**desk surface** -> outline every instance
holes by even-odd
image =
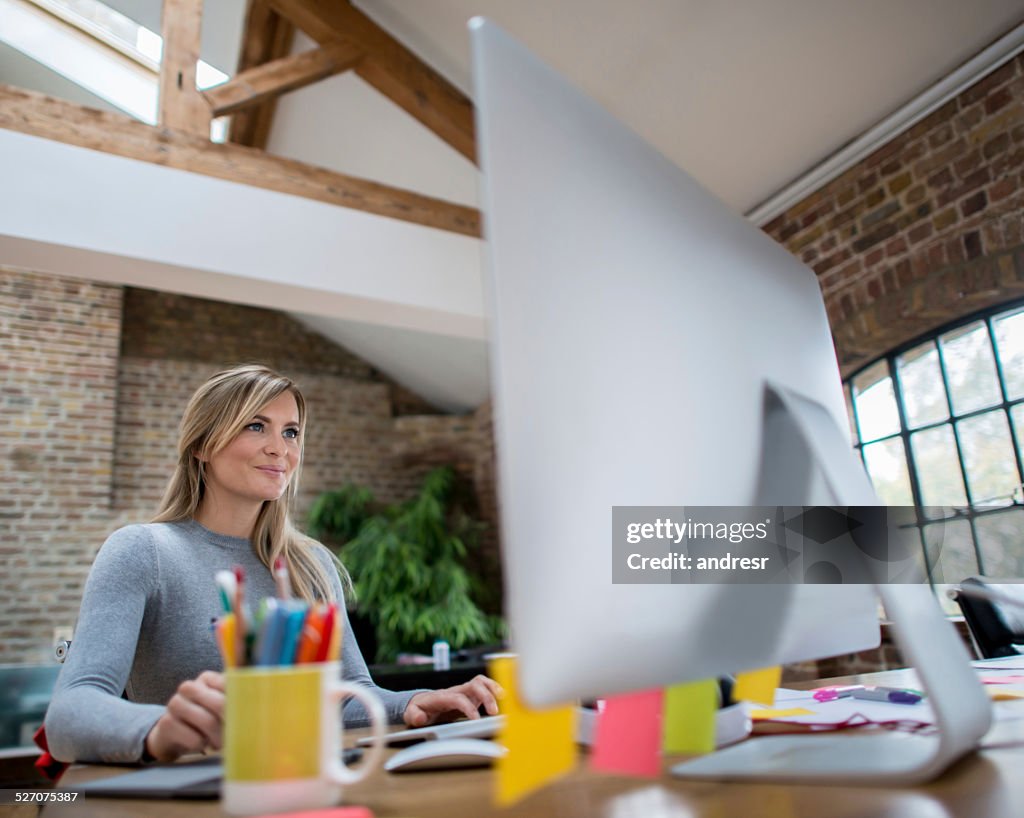
[[[1024,720],[999,723],[984,741],[982,750],[959,762],[936,782],[917,787],[883,788],[701,782],[682,782],[666,775],[654,780],[593,774],[581,763],[574,773],[504,810],[491,806],[492,773],[489,769],[395,775],[379,771],[362,784],[346,789],[345,803],[366,805],[379,818],[447,818],[494,815],[509,818],[544,816],[631,818],[717,818],[769,816],[780,818],[830,816],[837,818],[876,816],[897,818],[1018,818],[1024,814]],[[131,801],[93,798],[70,805],[53,804],[43,809],[44,818],[132,817],[142,814],[156,818],[203,818],[222,815],[218,802]],[[912,671],[893,671],[834,680],[838,683],[867,683],[897,686],[914,686]],[[107,767],[83,767],[70,769],[61,785],[71,789],[74,783],[116,771]],[[813,687],[818,683],[792,686]]]

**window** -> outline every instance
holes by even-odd
[[[156,123],[159,67],[163,38],[97,0],[0,0],[0,40],[138,119],[151,124]],[[204,88],[224,82],[228,76],[201,60],[197,66],[197,86]],[[212,122],[211,137],[214,141],[226,141],[227,119],[219,118]]]
[[[846,382],[845,389],[854,443],[881,499],[888,505],[915,505],[919,533],[931,582],[939,589],[973,574],[1010,577],[1024,576],[1024,512],[1022,452],[1024,445],[1024,303],[968,319],[895,352],[859,371]]]

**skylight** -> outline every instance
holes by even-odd
[[[158,81],[162,44],[160,35],[142,26],[98,0],[0,0],[0,40],[141,121],[157,124]],[[197,65],[197,86],[205,88],[227,81],[227,75],[202,60]],[[211,124],[211,139],[221,142],[226,140],[227,118],[218,118]]]

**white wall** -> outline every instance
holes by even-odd
[[[0,198],[0,264],[181,292],[301,312],[480,340],[483,336],[479,240],[330,205],[0,130],[0,176],[4,181],[4,196]]]

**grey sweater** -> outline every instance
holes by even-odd
[[[246,571],[246,599],[254,607],[261,598],[275,595],[273,574],[258,560],[248,540],[217,534],[194,521],[126,526],[112,534],[99,551],[88,578],[71,649],[60,674],[44,723],[51,753],[62,761],[136,762],[142,758],[145,738],[181,682],[196,677],[205,670],[222,670],[222,661],[210,628],[211,619],[222,614],[214,574],[240,564]],[[375,687],[345,615],[342,654],[343,678],[372,687],[380,695],[390,720],[400,723],[408,701],[418,691],[394,692]],[[346,726],[363,726],[368,720],[363,706],[351,698],[343,708]],[[343,599],[341,585],[325,547],[317,546],[317,556],[330,566],[338,601]]]

